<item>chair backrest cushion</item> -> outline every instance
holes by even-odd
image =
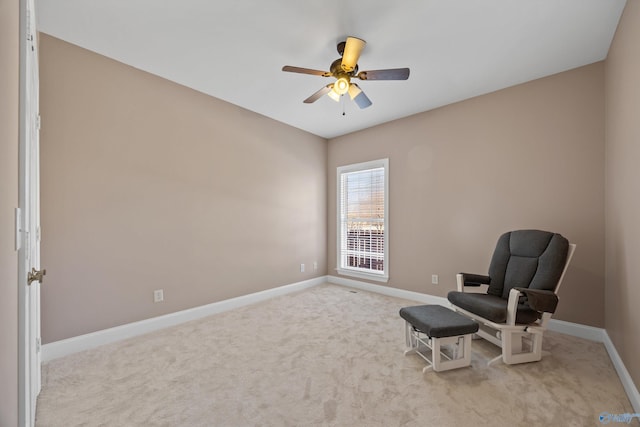
[[[559,234],[538,230],[519,230],[505,233],[498,240],[489,268],[490,283],[487,293],[507,299],[512,288],[517,287],[555,291],[566,262],[569,244],[568,240]]]

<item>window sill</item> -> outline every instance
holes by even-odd
[[[371,274],[363,272],[340,268],[336,268],[337,273],[341,275],[359,278],[369,280],[387,283],[389,279],[388,275]]]

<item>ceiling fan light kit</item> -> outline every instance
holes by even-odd
[[[350,85],[350,82],[348,76],[341,76],[334,84],[333,89],[337,94],[341,95],[345,94],[348,90]]]
[[[354,83],[349,86],[348,92],[350,96],[350,97],[353,101],[361,92],[362,94],[362,90]]]
[[[341,96],[348,93],[351,99],[362,109],[369,107],[372,103],[359,86],[351,82],[352,77],[362,80],[407,80],[410,72],[409,68],[374,70],[358,72],[358,60],[366,44],[364,40],[354,37],[347,37],[346,41],[338,43],[337,50],[341,57],[332,62],[329,72],[305,68],[290,66],[284,66],[281,71],[313,75],[325,77],[335,77],[335,82],[322,88],[302,102],[311,104],[326,94],[335,101],[339,101]]]
[[[333,86],[332,84],[332,89],[329,91],[327,95],[333,100],[337,102],[341,101],[340,100],[341,94],[337,93],[335,90],[334,84]]]

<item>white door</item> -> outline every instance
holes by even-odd
[[[38,48],[36,38],[35,13],[34,0],[22,0],[20,4],[21,18],[21,71],[20,100],[20,181],[18,222],[19,220],[19,336],[20,340],[19,349],[19,417],[20,425],[33,426],[35,422],[36,400],[41,387],[40,366],[40,288],[44,271],[40,271],[40,228],[39,205],[39,130],[40,126],[39,107]]]

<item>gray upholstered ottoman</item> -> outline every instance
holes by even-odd
[[[423,370],[424,373],[432,368],[437,372],[469,366],[471,359],[471,337],[479,328],[478,324],[474,321],[445,307],[438,305],[423,305],[419,306],[405,307],[400,310],[400,315],[406,322],[406,339],[407,349],[404,355],[416,353],[429,363]],[[425,353],[421,351],[425,347],[431,350],[431,358]],[[443,346],[447,346],[451,350],[450,354],[443,353]]]

